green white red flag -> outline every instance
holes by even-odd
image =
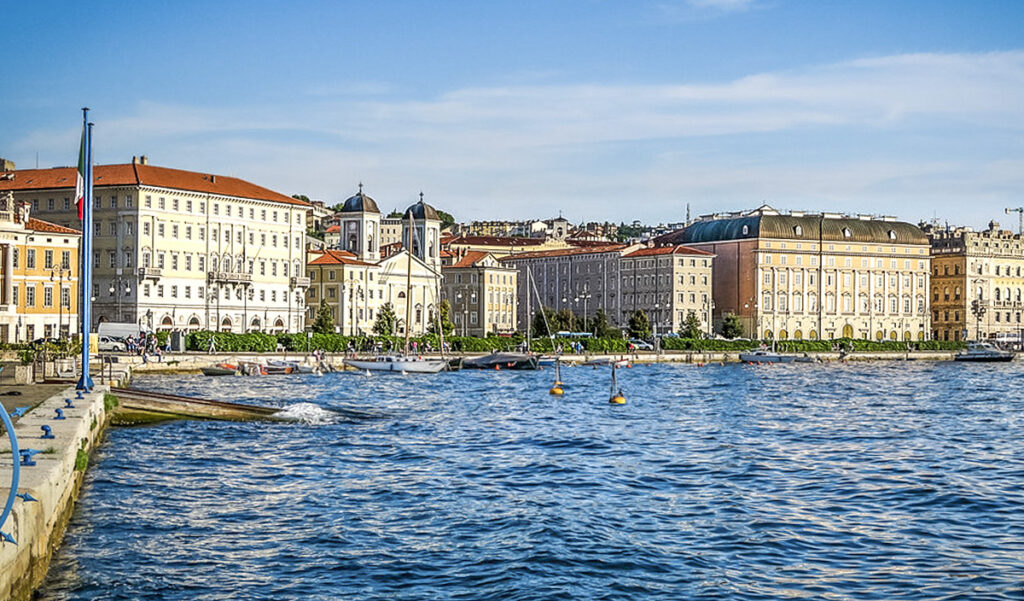
[[[85,199],[85,180],[86,158],[86,131],[83,123],[83,129],[80,146],[77,170],[76,189],[76,205],[78,212],[78,217],[81,222],[84,218],[83,212]]]

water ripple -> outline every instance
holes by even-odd
[[[619,372],[629,403],[621,408],[607,405],[608,371],[565,368],[566,397],[549,397],[550,372],[461,372],[429,378],[328,374],[321,378],[270,378],[138,378],[143,388],[278,406],[294,423],[179,422],[153,427],[112,430],[97,452],[83,494],[39,599],[553,599],[1018,599],[1024,597],[1024,457],[1019,444],[1024,375],[1007,366],[905,363],[755,367],[671,365],[645,366]]]

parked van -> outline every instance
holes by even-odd
[[[124,340],[129,336],[138,337],[141,332],[150,333],[151,329],[144,327],[140,327],[138,324],[128,323],[104,322],[99,324],[97,332],[100,337],[105,337],[118,340]]]

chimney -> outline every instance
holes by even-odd
[[[211,174],[209,180],[212,183],[216,183],[216,176]]]
[[[0,158],[0,171],[15,171],[15,163],[12,161],[6,159]]]

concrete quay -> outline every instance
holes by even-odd
[[[47,399],[16,421],[14,425],[20,451],[29,448],[41,451],[32,458],[36,466],[21,466],[18,493],[28,493],[35,501],[16,499],[10,515],[0,529],[14,538],[16,544],[0,542],[0,601],[27,601],[46,575],[54,550],[59,546],[79,492],[91,450],[101,440],[107,421],[107,413],[104,403],[105,386],[97,386],[82,399],[76,399],[74,387],[70,387]],[[12,462],[20,459],[12,456],[9,439],[5,431],[0,442],[0,492],[5,502],[12,475]],[[53,439],[42,439],[44,425],[51,428]],[[71,399],[74,408],[68,408],[64,399]],[[59,408],[65,419],[55,419]]]

